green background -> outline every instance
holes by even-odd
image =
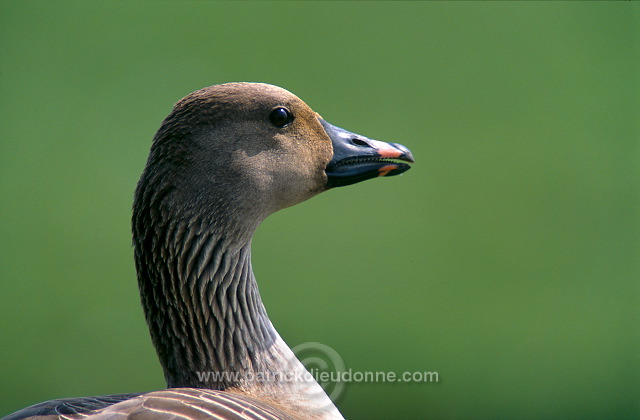
[[[334,348],[351,369],[361,371],[438,371],[439,384],[349,384],[337,405],[348,419],[418,418],[475,419],[634,419],[640,417],[640,122],[640,7],[634,3],[445,3],[167,2],[57,2],[1,1],[0,6],[0,415],[46,399],[162,389],[164,382],[140,308],[130,242],[130,209],[134,187],[145,163],[152,136],[177,99],[203,86],[230,81],[262,81],[282,86],[298,95],[331,123],[373,138],[406,144],[416,156],[415,167],[401,177],[378,179],[329,192],[268,218],[259,229],[253,244],[254,267],[269,314],[278,331],[291,346],[314,340]]]

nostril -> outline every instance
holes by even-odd
[[[359,146],[369,146],[369,144],[365,141],[361,139],[357,138],[352,138],[352,143]]]

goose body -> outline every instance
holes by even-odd
[[[135,257],[141,299],[152,340],[163,368],[168,389],[146,393],[52,400],[20,410],[5,419],[123,419],[197,419],[201,418],[248,419],[342,419],[341,414],[274,329],[262,303],[251,265],[251,238],[258,225],[271,213],[298,203],[328,189],[406,171],[413,159],[409,150],[399,144],[376,141],[330,125],[292,93],[274,86],[256,83],[230,83],[201,89],[180,100],[158,130],[135,194],[132,220]],[[202,375],[208,372],[225,375]]]

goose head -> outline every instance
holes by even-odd
[[[252,225],[275,211],[296,204],[330,188],[348,185],[375,177],[397,175],[409,169],[407,162],[414,162],[410,151],[402,145],[373,140],[331,125],[299,98],[286,90],[272,85],[257,83],[228,83],[198,90],[179,101],[163,123],[154,140],[146,169],[138,186],[151,190],[170,190],[170,197],[164,197],[180,208],[178,214],[193,211],[237,214]]]

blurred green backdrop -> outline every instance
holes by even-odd
[[[338,405],[348,419],[422,418],[475,419],[631,419],[640,417],[640,190],[640,53],[640,6],[636,3],[444,3],[168,2],[63,2],[1,1],[0,6],[0,162],[2,199],[0,203],[0,415],[46,399],[160,389],[165,386],[140,308],[132,258],[129,223],[132,194],[156,129],[175,101],[197,88],[228,81],[262,81],[288,88],[334,124],[365,135],[408,145],[417,159],[413,169],[401,177],[376,180],[330,192],[271,217],[260,228],[254,242],[254,266],[271,319],[290,346],[314,340],[333,347],[354,371],[438,371],[440,384],[349,384]]]

